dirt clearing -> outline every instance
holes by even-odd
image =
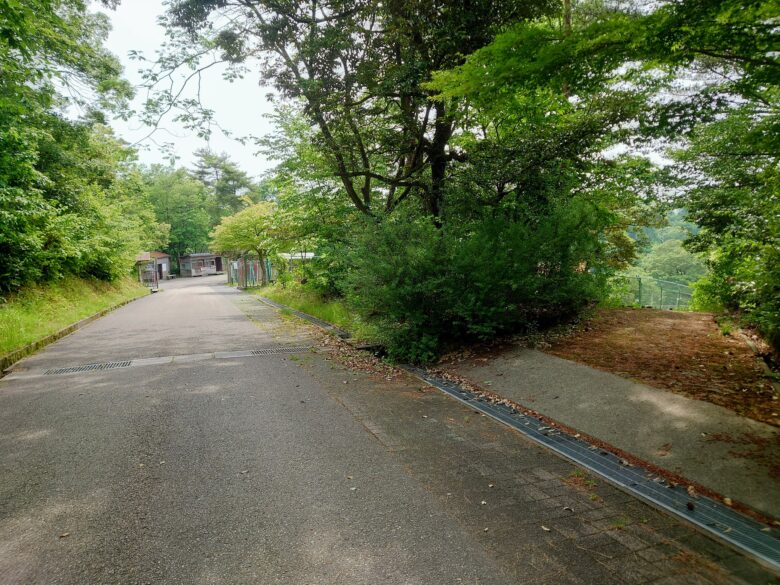
[[[736,334],[723,335],[711,314],[678,312],[649,309],[603,309],[570,336],[556,339],[545,352],[626,377],[648,385],[672,391],[688,397],[714,403],[756,420],[780,426],[780,401],[762,367],[747,343]]]

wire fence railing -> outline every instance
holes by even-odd
[[[244,288],[257,287],[262,285],[262,272],[259,259],[242,258],[236,259],[232,259],[227,262],[227,283],[230,285],[236,285],[240,288]],[[270,260],[265,260],[266,277],[268,281],[273,281],[276,276],[276,272]]]
[[[651,307],[659,309],[690,310],[693,290],[689,286],[679,283],[643,276],[621,276],[613,278],[613,288],[612,297],[620,304],[627,306]]]

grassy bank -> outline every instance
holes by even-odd
[[[349,332],[356,340],[365,341],[375,340],[377,336],[376,329],[358,317],[341,299],[324,299],[315,292],[300,286],[290,285],[283,287],[276,285],[271,285],[261,288],[248,290],[248,292],[266,297],[272,300],[317,317]]]
[[[28,287],[21,291],[5,297],[5,302],[0,302],[0,355],[16,350],[55,332],[71,324],[121,302],[147,294],[147,289],[129,277],[112,283],[68,277],[56,282]]]

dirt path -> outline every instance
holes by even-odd
[[[747,343],[737,335],[723,335],[710,314],[677,312],[648,309],[604,309],[573,335],[557,340],[546,352],[691,398],[713,403],[755,420],[780,427],[780,399]]]

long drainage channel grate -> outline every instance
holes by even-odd
[[[407,370],[427,383],[463,403],[517,430],[536,442],[554,451],[575,463],[595,473],[623,490],[696,526],[712,536],[733,546],[763,562],[776,570],[780,569],[780,538],[774,535],[773,530],[711,498],[701,495],[692,498],[685,487],[672,484],[660,476],[640,467],[632,466],[614,454],[548,425],[542,420],[519,412],[511,407],[494,403],[453,383],[432,375],[419,368],[404,366]]]
[[[288,346],[284,347],[280,347],[259,349],[250,351],[252,356],[259,356],[281,354],[289,354],[300,353],[309,350],[311,346]]]
[[[45,375],[54,375],[101,370],[105,370],[130,367],[133,361],[125,361],[111,362],[88,364],[78,366],[58,368],[49,369],[44,372]]]

